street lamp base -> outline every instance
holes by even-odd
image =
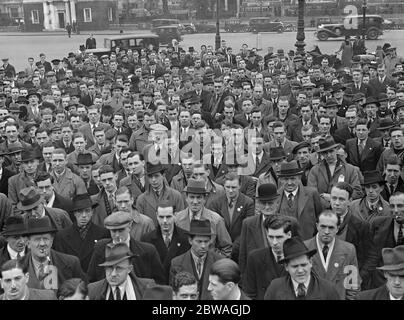
[[[298,54],[302,56],[306,55],[305,54],[305,50],[304,48],[306,45],[307,44],[303,41],[296,41],[295,46],[297,48],[296,50],[296,54]]]
[[[219,50],[219,49],[221,45],[221,39],[220,34],[216,34],[215,37],[215,49],[216,51]]]

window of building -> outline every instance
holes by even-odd
[[[108,10],[108,21],[111,22],[113,21],[113,8],[109,7]]]
[[[83,9],[84,13],[84,22],[92,22],[92,15],[91,8],[85,8]]]
[[[9,7],[9,11],[10,15],[11,18],[15,18],[19,17],[19,14],[18,7]]]
[[[32,24],[39,24],[39,11],[37,10],[32,10],[31,12],[31,16]]]

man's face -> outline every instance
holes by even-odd
[[[86,208],[75,211],[73,213],[76,219],[78,227],[81,228],[85,226],[91,221],[93,213],[93,210],[90,206],[89,208]]]
[[[297,258],[292,259],[286,264],[285,268],[288,272],[293,280],[297,282],[298,283],[305,283],[308,279],[310,275],[312,267],[312,264],[311,259],[309,259],[307,255],[304,255]]]
[[[118,208],[119,211],[130,212],[131,212],[133,203],[133,199],[131,195],[127,192],[121,194],[116,196],[116,204]]]
[[[277,142],[282,143],[283,143],[284,140],[286,136],[285,128],[282,126],[283,127],[278,127],[274,128],[274,132],[273,133],[275,138]]]
[[[277,200],[266,201],[262,201],[257,199],[255,203],[256,209],[260,215],[261,214],[262,214],[267,217],[276,213],[277,205]]]
[[[262,119],[262,113],[260,112],[253,112],[251,115],[251,120],[253,124],[254,127],[259,127],[261,123]]]
[[[323,134],[328,134],[330,129],[331,129],[331,123],[329,118],[320,118],[319,125],[319,131]]]
[[[207,181],[210,173],[210,170],[205,168],[204,166],[199,166],[201,167],[194,167],[193,170],[193,175],[196,180],[201,180],[205,182]]]
[[[109,267],[105,267],[106,280],[110,286],[118,286],[124,283],[126,280],[129,274],[132,270],[134,266],[130,263],[129,259],[125,259],[125,260],[121,262]]]
[[[342,215],[346,213],[348,209],[350,204],[350,200],[348,192],[345,190],[334,187],[331,190],[331,207],[334,212],[338,215]]]
[[[204,194],[196,194],[188,193],[186,199],[187,205],[188,203],[189,208],[192,213],[197,213],[201,211],[206,201],[205,196]]]
[[[128,161],[128,169],[132,174],[139,175],[144,171],[144,161],[140,159],[139,155],[134,155],[133,157],[129,157],[127,163]]]
[[[52,162],[52,167],[55,171],[58,175],[59,174],[63,173],[65,169],[66,163],[65,155],[63,154],[52,154],[52,158],[51,156]]]
[[[7,271],[3,271],[1,274],[1,282],[4,293],[6,300],[21,300],[26,293],[28,280],[29,278],[29,274],[24,274],[21,268],[14,268]]]
[[[79,174],[81,178],[85,181],[88,181],[91,177],[91,171],[92,165],[90,164],[86,165],[80,165],[78,166],[79,170]]]
[[[156,120],[154,116],[150,116],[146,115],[144,116],[144,120],[143,122],[146,129],[150,129],[150,126],[156,123]]]
[[[345,119],[346,119],[348,123],[348,127],[350,128],[354,128],[356,124],[357,120],[357,116],[356,111],[347,111],[345,115]]]
[[[398,179],[400,175],[400,167],[399,165],[387,164],[386,167],[385,172],[385,176],[387,183],[395,185],[398,181]]]
[[[364,125],[356,125],[356,134],[359,140],[364,140],[368,138],[369,130],[366,125],[362,124]]]
[[[213,300],[227,300],[228,297],[231,291],[231,287],[229,283],[224,284],[222,283],[217,275],[209,275],[209,281],[208,290],[212,296]]]
[[[247,100],[243,102],[242,107],[244,113],[246,114],[250,114],[253,107],[252,102],[249,100]]]
[[[51,163],[52,159],[52,155],[55,148],[53,146],[51,147],[44,147],[42,151],[42,155],[44,159],[45,163]]]
[[[188,178],[192,175],[193,171],[193,169],[195,161],[193,158],[185,158],[181,160],[182,169],[187,178]]]
[[[390,197],[389,202],[390,211],[397,223],[402,224],[404,223],[404,195],[400,194],[399,195]]]
[[[269,228],[267,231],[267,237],[269,244],[271,248],[277,255],[282,256],[283,256],[283,242],[291,237],[291,232],[289,231],[285,233],[284,228],[282,227],[278,229],[273,229]]]
[[[376,113],[378,109],[377,105],[375,104],[368,104],[367,106],[366,104],[365,110],[366,114],[368,117],[372,117],[372,118],[376,117]]]
[[[329,216],[321,215],[317,224],[318,237],[322,243],[327,245],[331,243],[336,236],[338,229],[337,225],[338,223],[338,219],[337,217],[333,215]]]
[[[80,121],[80,117],[78,116],[76,117],[71,117],[70,122],[71,125],[73,129],[77,129],[79,128],[81,124]]]
[[[105,144],[106,140],[105,131],[96,131],[94,134],[95,140],[97,144],[102,146],[103,145]]]
[[[40,194],[44,197],[46,201],[49,201],[52,196],[54,192],[54,189],[50,179],[46,179],[46,180],[37,182],[37,188]]]
[[[10,125],[6,127],[6,131],[5,131],[7,139],[8,139],[9,143],[12,143],[17,141],[18,139],[18,131],[16,126],[12,125],[10,127]]]
[[[38,143],[38,145],[42,147],[45,143],[49,141],[49,137],[46,131],[41,132],[36,134],[36,139]]]
[[[282,100],[278,102],[278,105],[279,113],[283,115],[287,114],[289,107],[289,102],[287,101]]]
[[[162,186],[163,188],[164,181],[164,177],[162,173],[161,172],[157,172],[147,176],[150,184],[154,191],[155,190],[161,190]]]
[[[158,207],[157,214],[157,220],[163,234],[170,234],[173,232],[174,228],[174,214],[173,207]]]
[[[13,236],[7,236],[5,237],[8,245],[15,251],[20,253],[24,251],[27,243],[27,239],[25,236],[19,235],[15,235]]]
[[[393,297],[398,298],[403,297],[404,293],[404,276],[402,275],[397,275],[393,273],[385,271],[384,274],[387,280],[386,283],[387,288],[389,292]]]
[[[354,71],[353,74],[353,79],[355,83],[357,83],[361,81],[362,77],[362,76],[361,72]]]
[[[373,203],[378,200],[379,200],[380,194],[383,190],[384,189],[383,186],[378,183],[371,183],[373,184],[365,185],[365,191],[368,199]]]
[[[26,161],[21,163],[21,166],[26,174],[32,175],[36,173],[37,172],[37,168],[39,164],[39,162],[37,159],[33,159],[33,160]]]
[[[91,124],[96,124],[100,119],[100,114],[97,109],[90,109],[88,113],[88,117]]]
[[[263,150],[263,138],[261,137],[252,137],[251,141],[251,145],[253,152],[255,149],[255,154],[260,154]]]
[[[76,137],[73,142],[73,147],[74,147],[76,152],[79,153],[83,153],[85,150],[86,143],[84,138],[82,137]]]
[[[108,172],[100,174],[100,180],[105,190],[109,192],[114,192],[116,189],[116,179],[117,179],[116,175],[112,172]]]
[[[391,143],[392,143],[394,148],[397,149],[402,149],[404,145],[404,135],[402,131],[400,130],[396,130],[391,132]]]
[[[184,285],[179,288],[177,293],[174,294],[174,300],[197,300],[198,298],[198,286],[196,282],[195,284],[189,285]]]
[[[225,192],[228,199],[237,199],[238,195],[239,195],[240,187],[239,180],[237,179],[233,180],[226,180],[224,186]]]
[[[280,184],[283,186],[286,192],[292,192],[296,190],[298,188],[300,180],[300,176],[293,176],[289,177],[279,177]]]
[[[123,126],[124,120],[122,115],[114,115],[113,119],[112,121],[115,127],[117,128],[121,128]]]
[[[52,246],[53,242],[53,235],[49,233],[44,234],[32,235],[29,237],[28,246],[31,251],[32,256],[37,260],[39,261],[43,261],[45,259],[50,255],[50,250]]]
[[[209,236],[203,236],[197,235],[190,239],[189,240],[189,244],[190,242],[192,252],[198,257],[202,257],[206,255],[211,241],[211,237]]]

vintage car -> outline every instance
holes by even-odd
[[[181,33],[185,32],[184,27],[180,22],[178,19],[153,19],[151,23],[152,23],[151,32],[155,32],[155,29],[161,26],[177,25],[179,28]]]
[[[242,21],[240,19],[236,18],[232,18],[227,20],[226,19],[224,26],[224,30],[227,32],[249,32],[250,27],[249,26],[247,23],[242,23]]]
[[[168,26],[162,26],[155,28],[155,33],[158,35],[160,44],[166,45],[167,44],[171,44],[173,39],[177,40],[179,42],[183,40],[180,29],[177,25],[170,25]]]
[[[255,33],[260,32],[275,32],[282,33],[284,30],[284,26],[282,22],[280,21],[274,21],[269,18],[265,17],[259,17],[257,18],[250,18],[249,23],[250,31]]]
[[[155,34],[129,34],[127,35],[110,37],[108,38],[104,38],[104,48],[88,49],[84,52],[91,53],[99,57],[105,54],[109,54],[108,55],[118,47],[121,49],[125,50],[129,49],[136,50],[140,53],[140,50],[144,48],[150,48],[152,45],[154,50],[158,51],[160,45],[159,36]]]
[[[195,25],[192,23],[184,23],[182,24],[183,28],[183,32],[185,33],[192,34],[197,32]]]
[[[319,25],[315,34],[320,41],[324,41],[330,38],[336,38],[348,36],[353,36],[362,35],[363,17],[360,15],[346,16],[341,23],[335,24],[323,24]],[[365,24],[366,28],[366,38],[370,40],[376,40],[379,36],[383,34],[383,23],[384,21],[382,17],[377,15],[366,15],[366,20]],[[347,28],[345,27],[350,26]]]
[[[216,31],[216,24],[206,23],[198,23],[200,24],[196,24],[195,26],[197,33],[215,33]]]

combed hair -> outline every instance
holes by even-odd
[[[349,195],[349,198],[351,198],[353,193],[353,189],[351,185],[346,182],[339,182],[332,186],[333,189],[335,187],[339,189],[347,191]]]
[[[24,274],[28,273],[29,264],[27,263],[22,263],[21,260],[15,259],[11,259],[13,260],[9,260],[2,264],[1,268],[1,272],[4,272],[9,271],[16,268],[19,269],[21,269]]]
[[[212,275],[216,275],[219,279],[219,281],[223,284],[225,284],[229,282],[233,282],[236,284],[240,283],[241,278],[241,274],[240,269],[237,263],[230,259],[226,258],[225,258],[215,262],[211,267],[209,274]]]
[[[175,293],[178,293],[179,289],[184,286],[187,286],[197,284],[197,281],[195,277],[190,273],[186,271],[181,271],[177,273],[174,275],[171,285]]]
[[[271,229],[276,230],[282,228],[283,228],[284,233],[286,233],[290,231],[292,234],[292,225],[290,220],[286,217],[279,214],[275,214],[267,217],[264,221],[264,226],[265,230]]]
[[[77,290],[84,296],[82,297],[87,297],[88,295],[88,287],[87,282],[79,278],[72,278],[63,282],[63,283],[60,287],[57,292],[57,298],[60,300],[73,296],[76,292]]]

